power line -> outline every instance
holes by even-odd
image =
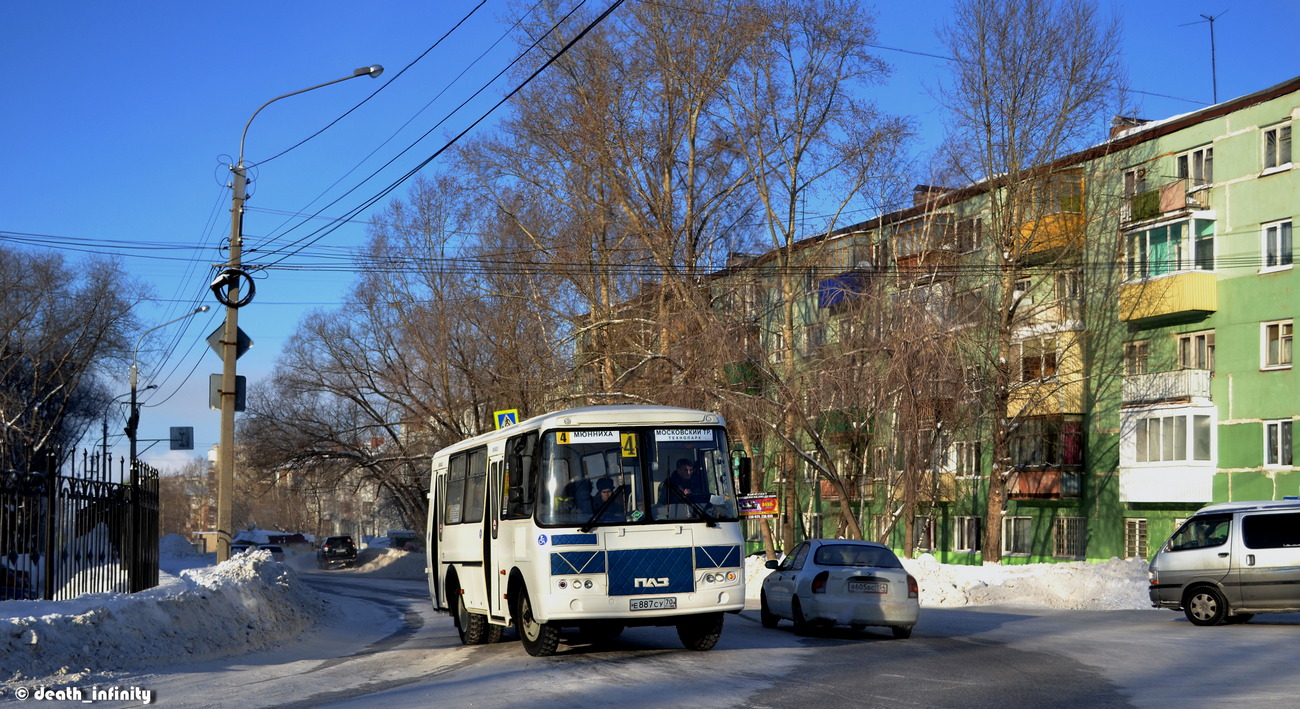
[[[347,212],[345,219],[350,219],[371,206],[409,179],[443,153],[529,83],[546,68],[569,50],[573,45],[613,11],[624,0],[618,0],[555,55],[548,59],[545,63],[467,127],[414,168],[372,197]],[[534,42],[530,48],[521,53],[495,77],[464,101],[416,141],[388,161],[355,187],[326,206],[335,204],[390,165],[430,134],[517,63],[581,7],[580,3]],[[282,253],[301,244],[311,245],[341,227],[343,221],[319,229],[277,250]],[[287,252],[281,261],[294,255],[297,250]]]

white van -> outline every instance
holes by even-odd
[[[1203,626],[1247,622],[1255,613],[1300,611],[1300,500],[1219,503],[1204,507],[1180,526],[1151,561],[1149,567],[1149,595],[1154,607],[1182,610],[1193,624]]]

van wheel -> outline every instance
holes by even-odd
[[[1188,620],[1195,625],[1202,626],[1211,626],[1221,624],[1227,615],[1228,607],[1226,599],[1217,589],[1207,586],[1201,586],[1192,590],[1184,600],[1184,611]]]
[[[455,588],[455,593],[457,600],[455,621],[459,636],[463,645],[473,645],[482,644],[489,641],[488,636],[488,622],[484,615],[470,612],[465,605],[464,600],[459,588]]]
[[[516,629],[522,643],[529,654],[537,657],[548,656],[554,654],[558,644],[560,629],[557,624],[540,622],[535,619],[530,599],[526,590],[521,587],[516,618]]]
[[[676,624],[677,633],[684,647],[691,650],[704,651],[712,649],[720,638],[724,622],[724,617],[722,613],[710,613],[680,619]]]
[[[907,639],[911,637],[912,633],[912,626],[894,626],[892,629],[893,638],[898,639]]]

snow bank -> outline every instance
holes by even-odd
[[[952,607],[998,605],[1027,608],[1047,608],[1085,610],[1151,609],[1148,593],[1147,564],[1143,559],[1113,560],[1102,563],[1077,562],[1007,566],[997,565],[970,566],[941,564],[929,553],[914,559],[902,559],[904,566],[918,580],[921,606],[926,607]],[[769,572],[764,566],[764,556],[751,556],[746,559],[747,597],[756,601],[759,597],[762,580]]]
[[[424,552],[409,552],[380,547],[371,547],[361,550],[358,554],[357,565],[350,571],[353,573],[385,578],[414,579],[426,579],[426,556]]]
[[[325,614],[328,601],[300,581],[289,567],[272,561],[268,552],[253,552],[212,567],[185,569],[176,576],[162,573],[159,587],[135,594],[106,593],[89,595],[68,601],[0,601],[0,657],[4,657],[1,680],[14,681],[53,675],[71,678],[84,673],[204,659],[271,647],[311,629]],[[184,558],[201,565],[207,560],[182,539],[163,538],[160,548],[170,565]]]

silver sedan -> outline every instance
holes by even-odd
[[[775,628],[781,619],[791,619],[796,633],[804,634],[816,626],[846,625],[856,630],[869,626],[890,627],[895,638],[909,638],[919,616],[919,591],[916,579],[906,572],[896,555],[887,547],[879,543],[853,540],[813,539],[802,542],[783,561],[768,561],[767,566],[773,571],[762,581],[761,600],[761,620],[764,627]]]

